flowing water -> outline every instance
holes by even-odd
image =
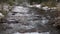
[[[50,28],[45,24],[48,23],[49,19],[46,18],[44,15],[40,15],[40,14],[38,14],[39,12],[36,11],[41,10],[37,8],[33,8],[32,7],[30,8],[30,7],[25,7],[25,6],[16,6],[13,8],[12,11],[8,13],[8,15],[7,15],[7,20],[6,23],[3,23],[4,26],[4,31],[1,32],[0,34],[19,34],[22,33],[23,34],[23,33],[26,33],[27,34],[28,33],[29,34],[30,32],[32,32],[31,34],[35,34],[35,33],[38,34],[38,32],[40,32],[39,34],[49,34],[50,30],[49,30]],[[50,16],[49,15],[47,15],[48,18],[50,18]],[[45,33],[43,33],[44,31]],[[26,5],[26,2],[25,2]],[[36,32],[34,33],[34,32]],[[28,5],[28,4],[27,5]],[[26,32],[27,32],[27,33]]]
[[[45,23],[49,23],[47,22],[50,20],[46,19],[47,18],[43,16],[36,13],[37,10],[29,8],[30,7],[17,6],[15,6],[12,11],[8,13],[7,23],[3,23],[6,27],[7,29],[4,31],[2,32],[5,32],[7,34],[11,34],[17,32],[23,32],[21,33],[26,32],[39,32],[38,29],[41,30],[41,32],[43,32],[47,31],[48,33],[48,29],[45,24]],[[39,27],[38,25],[39,23]],[[40,29],[39,28],[40,25]]]

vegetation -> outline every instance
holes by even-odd
[[[7,14],[6,10],[5,12],[3,8],[5,7],[3,7],[5,3],[11,5],[9,6],[14,5],[14,1],[16,0],[1,0],[0,3],[2,11],[1,9],[0,12],[4,14],[5,15]]]
[[[9,8],[11,8],[8,6],[11,6],[15,4],[15,2],[14,4],[15,0],[0,0],[0,8],[1,6],[0,10],[1,8],[0,13],[1,13],[5,16],[2,18],[0,18],[0,24],[2,22],[7,15],[9,11],[7,11],[4,10],[4,5],[7,4],[8,8],[9,9],[8,10],[12,10],[10,9]]]
[[[44,4],[43,5],[51,7],[55,7],[57,2],[55,1],[57,0],[30,0],[31,5],[33,2],[40,4]]]

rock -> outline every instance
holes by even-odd
[[[0,18],[4,17],[4,16],[1,12],[0,14]]]

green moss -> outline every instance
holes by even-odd
[[[0,11],[0,13],[1,13],[6,16],[7,15],[7,11]]]

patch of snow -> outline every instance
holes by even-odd
[[[1,12],[0,14],[0,18],[4,17],[4,16]]]
[[[32,7],[41,8],[42,5],[40,4],[36,4],[34,5],[27,5],[28,7]]]
[[[48,6],[44,6],[46,7],[42,7],[43,10],[48,10]]]
[[[29,7],[35,7],[32,5],[26,5]]]
[[[49,34],[49,32],[43,32],[41,33],[35,32],[27,33],[29,32],[25,33],[21,33],[17,32],[13,34]]]
[[[42,5],[38,4],[34,6],[38,7],[36,8],[41,8]]]

